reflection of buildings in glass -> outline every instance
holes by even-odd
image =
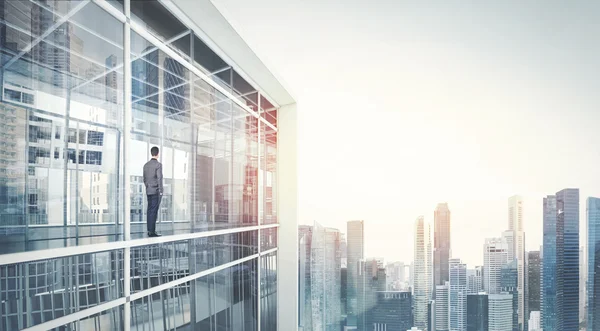
[[[157,50],[149,51],[154,47],[150,46],[143,50],[143,53],[150,52],[141,58],[133,60],[131,65],[132,71],[132,106],[135,108],[147,111],[154,109],[154,113],[158,111],[159,97],[158,89],[159,83],[159,75],[158,64],[160,63],[159,58],[159,51]],[[154,134],[158,134],[158,126],[155,133],[153,129],[149,133]]]
[[[383,292],[376,292],[377,300],[373,315],[373,328],[367,330],[405,331],[410,329],[413,325],[412,304],[412,293],[405,291],[385,291]]]
[[[10,105],[4,103],[0,103],[0,139],[2,142],[2,147],[0,150],[0,225],[24,225],[25,183],[25,171],[26,167],[24,151],[26,147],[25,131],[27,111],[24,108]]]
[[[341,327],[341,287],[341,270],[340,233],[337,229],[323,228],[317,223],[313,226],[299,226],[299,264],[300,268],[299,279],[299,293],[300,325],[303,331],[339,331]]]
[[[556,288],[557,284],[556,257],[556,195],[549,195],[543,199],[543,233],[542,276],[541,313],[542,329],[548,331],[557,331],[556,327],[557,323],[556,308]]]
[[[596,330],[600,325],[600,198],[588,197],[586,203],[586,212],[588,236],[587,241],[587,269],[588,273],[587,292],[587,317],[588,322],[587,325],[588,330]]]

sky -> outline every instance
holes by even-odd
[[[517,193],[524,197],[524,218],[527,250],[538,250],[542,242],[542,198],[567,187],[580,188],[580,212],[581,244],[585,246],[585,197],[600,196],[600,52],[600,1],[449,1],[213,0],[257,54],[284,80],[299,103],[299,182],[300,224],[311,224],[315,221],[346,232],[346,221],[360,219],[365,221],[366,256],[412,262],[414,222],[420,214],[433,226],[433,212],[438,202],[448,202],[451,212],[452,254],[471,266],[483,264],[483,239],[498,236],[508,227],[508,198]]]

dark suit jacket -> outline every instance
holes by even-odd
[[[163,181],[162,164],[155,159],[152,159],[144,165],[143,172],[143,179],[146,189],[146,194],[148,195],[163,194]]]

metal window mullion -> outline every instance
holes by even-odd
[[[130,150],[132,113],[132,83],[131,60],[131,49],[130,4],[131,0],[123,0],[125,18],[123,26],[123,82],[124,86],[123,101],[123,198],[123,240],[127,241],[131,240],[131,183],[130,172],[128,167]],[[130,302],[131,286],[131,247],[125,247],[123,251],[123,294],[125,301],[123,315],[123,323],[124,331],[129,331],[131,327],[131,310],[132,302]],[[110,4],[104,3],[101,6],[106,9],[109,6],[114,9]],[[95,3],[100,5],[100,1],[94,0]]]

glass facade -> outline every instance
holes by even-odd
[[[29,1],[0,1],[0,252],[5,259],[0,259],[0,330],[19,330],[37,326],[45,329],[76,330],[277,330],[278,235],[277,124],[278,106],[221,57],[160,1],[83,1],[33,0]],[[158,215],[157,230],[164,237],[157,239],[146,238],[147,201],[141,172],[153,146],[159,147],[164,179],[164,192]]]
[[[588,265],[587,270],[587,302],[588,306],[587,311],[587,325],[589,330],[593,330],[600,325],[600,271],[598,271],[600,267],[600,198],[592,197],[588,197],[586,203],[587,233],[587,261]]]

